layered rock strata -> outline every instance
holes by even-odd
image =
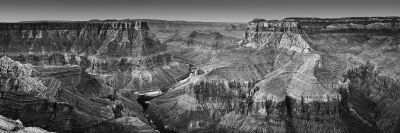
[[[300,27],[297,22],[277,21],[259,21],[255,20],[250,22],[244,36],[244,38],[241,42],[244,46],[256,48],[266,48],[274,50],[280,50],[282,49],[304,53],[307,53],[311,51],[311,49],[307,41],[307,34],[304,34],[304,31]]]
[[[365,63],[369,60],[375,62],[396,60],[392,58],[381,57],[378,52],[390,51],[390,55],[397,56],[396,38],[398,30],[396,26],[398,22],[396,17],[386,17],[381,18],[349,18],[327,19],[289,18],[278,21],[268,21],[259,19],[249,22],[248,27],[241,42],[241,48],[230,47],[229,50],[239,55],[238,51],[252,50],[256,52],[265,52],[265,59],[270,69],[257,69],[259,73],[253,73],[249,76],[241,75],[243,71],[251,72],[252,67],[245,67],[231,62],[235,61],[240,62],[244,55],[231,57],[235,54],[215,53],[211,58],[200,65],[196,64],[197,69],[202,70],[200,75],[195,73],[185,80],[176,85],[171,91],[151,101],[151,106],[161,119],[165,125],[178,131],[185,132],[210,132],[214,131],[225,132],[341,132],[391,132],[387,130],[397,130],[396,119],[391,119],[390,126],[385,125],[386,120],[382,120],[379,124],[375,124],[374,112],[366,109],[366,113],[359,108],[374,107],[374,101],[368,98],[355,96],[349,99],[347,94],[341,88],[351,85],[351,81],[342,82],[346,70],[361,64]],[[343,35],[345,39],[330,37],[337,34]],[[388,113],[389,116],[397,117],[396,113]],[[361,37],[366,37],[368,43],[362,45],[365,39]],[[390,69],[384,66],[386,74]],[[364,56],[363,60],[359,60],[360,56]],[[242,68],[235,69],[236,65]],[[197,53],[196,49],[191,53]],[[341,53],[340,50],[348,50]],[[354,46],[360,44],[358,48]]]

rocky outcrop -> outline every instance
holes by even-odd
[[[34,127],[24,127],[21,122],[22,121],[17,120],[13,120],[5,117],[4,116],[0,116],[0,130],[1,132],[12,133],[51,133],[47,131],[40,128]]]
[[[50,90],[45,87],[39,80],[38,78],[32,77],[34,69],[30,66],[28,65],[24,65],[18,62],[13,61],[13,60],[6,56],[4,56],[0,58],[1,83],[1,90],[6,92],[10,92],[19,94],[23,94],[28,93],[33,95],[33,96],[42,98],[47,99],[51,99],[54,101],[57,90]]]

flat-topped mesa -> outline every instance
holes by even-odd
[[[290,17],[283,19],[287,21],[306,22],[326,22],[335,23],[339,23],[346,22],[344,23],[359,22],[386,22],[399,21],[400,19],[400,17],[396,16],[390,16],[386,17],[351,17],[333,18],[326,18],[308,17]]]
[[[323,32],[354,32],[358,31],[367,32],[399,32],[400,28],[400,17],[356,17],[334,18],[295,18],[285,18],[284,21],[297,22],[301,28],[308,33]]]
[[[137,22],[133,21],[116,20],[114,21],[103,22],[97,21],[68,21],[52,22],[42,21],[44,22],[39,21],[35,22],[35,21],[30,22],[10,23],[0,23],[0,30],[4,31],[21,30],[19,31],[28,30],[32,30],[36,31],[45,30],[71,30],[92,29],[100,29],[104,30],[123,29],[129,29],[135,27],[141,27],[141,25],[137,26],[138,24]],[[144,25],[142,26],[146,26],[148,25]]]
[[[243,46],[257,48],[267,48],[271,50],[276,50],[295,51],[301,53],[308,53],[312,50],[308,43],[307,38],[308,38],[297,22],[281,20],[282,21],[273,20],[269,21],[256,19],[248,23],[248,27],[243,38],[242,43]]]
[[[161,50],[161,45],[160,47],[155,39],[148,39],[152,37],[148,33],[149,28],[146,22],[122,20],[116,20],[114,21],[89,21],[67,22],[32,22],[10,23],[0,23],[0,44],[1,42],[0,52],[9,57],[22,63],[28,63],[39,66],[44,65],[80,65],[83,57],[89,56],[98,53],[99,48],[110,43],[114,43],[119,44],[119,46],[114,49],[121,50],[114,54],[116,54],[123,50],[127,51],[130,50],[133,55],[135,50],[140,51],[144,51],[140,54],[151,54]],[[135,46],[136,42],[150,42],[139,46]]]
[[[261,19],[254,19],[254,20],[249,22],[247,30],[265,31],[282,31],[301,32],[300,28],[297,23],[298,22],[293,21],[289,21],[281,20],[283,21],[273,20],[269,20],[269,21]]]

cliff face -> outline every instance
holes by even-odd
[[[35,65],[80,65],[83,57],[84,57],[96,54],[105,54],[111,57],[123,55],[125,56],[136,57],[140,55],[148,55],[160,51],[162,46],[157,44],[156,40],[152,40],[148,35],[148,28],[147,23],[142,22],[124,21],[116,21],[114,22],[67,22],[63,23],[51,22],[25,23],[4,23],[0,24],[0,42],[2,43],[1,52],[10,57],[23,63],[29,63]]]

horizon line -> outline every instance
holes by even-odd
[[[56,21],[63,22],[79,22],[98,21],[109,21],[113,20],[115,21],[119,21],[128,20],[126,21],[133,20],[146,20],[165,21],[173,21],[180,22],[178,21],[185,22],[190,22],[217,23],[247,23],[255,19],[275,20],[282,20],[290,18],[309,18],[326,19],[345,18],[375,18],[379,17],[390,18],[400,18],[400,16],[353,16],[333,17],[307,17],[303,16],[301,17],[297,17],[291,16],[293,17],[284,17],[281,19],[268,19],[260,17],[254,17],[254,18],[244,22],[232,21],[213,21],[193,20],[179,20],[169,19],[171,20],[166,19],[148,18],[137,18],[139,19],[127,18],[124,19],[114,18],[100,19],[96,18],[84,20],[83,19],[79,20],[75,20],[71,19],[72,20],[62,19],[49,19],[35,20],[31,20],[11,21],[0,21],[0,23],[19,23],[38,22],[58,22]]]

